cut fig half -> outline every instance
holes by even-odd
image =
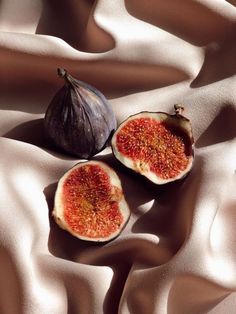
[[[192,129],[190,121],[182,115],[183,106],[175,105],[175,114],[172,115],[164,112],[141,112],[131,116],[120,125],[112,137],[111,144],[114,156],[125,166],[144,176],[156,184],[164,184],[181,179],[190,171],[193,165],[194,155],[194,151],[193,147],[194,143]]]
[[[60,227],[66,230],[74,236],[82,240],[101,242],[108,241],[118,236],[128,221],[130,216],[130,210],[124,196],[120,180],[118,176],[114,170],[104,163],[99,161],[85,161],[77,164],[63,175],[59,181],[55,195],[53,215],[55,220]]]

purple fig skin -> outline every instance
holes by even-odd
[[[83,159],[88,159],[90,158],[102,150],[106,145],[110,137],[117,127],[116,119],[111,107],[103,94],[94,87],[84,82],[78,80],[74,78],[63,69],[58,69],[58,75],[65,79],[66,84],[58,91],[47,108],[44,120],[44,126],[47,137],[59,148],[63,151],[70,154]]]

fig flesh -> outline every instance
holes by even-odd
[[[114,155],[122,164],[136,172],[141,174],[156,184],[163,184],[182,179],[191,169],[193,165],[194,155],[193,147],[194,143],[192,129],[190,121],[182,115],[182,106],[175,106],[175,115],[162,112],[141,112],[130,117],[121,124],[113,135],[111,142],[112,149]]]
[[[76,165],[65,173],[63,177],[59,180],[55,195],[53,215],[56,222],[61,228],[66,230],[74,236],[82,240],[101,242],[108,241],[118,236],[128,221],[130,216],[130,211],[124,196],[120,181],[115,171],[103,162],[89,160],[91,161],[81,162]]]
[[[106,145],[111,135],[117,126],[116,119],[111,107],[104,95],[94,87],[84,82],[78,80],[73,77],[64,69],[58,69],[58,75],[65,80],[65,84],[56,94],[50,103],[46,111],[44,119],[44,124],[45,134],[55,146],[64,152],[71,154],[82,159],[86,159],[90,158],[102,150]]]

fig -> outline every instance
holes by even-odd
[[[117,126],[116,118],[112,109],[104,95],[94,87],[84,82],[78,80],[73,77],[64,69],[58,68],[58,75],[65,80],[65,84],[55,95],[47,108],[44,119],[44,124],[45,134],[55,146],[64,152],[68,153],[82,159],[88,159],[90,158],[102,150],[108,142],[108,140]]]
[[[57,187],[54,200],[54,208],[52,213],[57,224],[74,236],[82,240],[101,242],[108,241],[118,236],[128,221],[130,216],[130,211],[124,196],[120,180],[117,174],[113,169],[103,162],[90,160],[78,163],[64,174],[59,181]]]
[[[114,156],[125,166],[144,176],[155,184],[164,184],[181,179],[192,169],[194,157],[194,142],[192,129],[190,120],[182,115],[183,107],[180,105],[175,105],[175,114],[170,114],[163,112],[141,112],[131,116],[127,120],[123,121],[112,136],[111,145]]]

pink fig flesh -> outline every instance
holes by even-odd
[[[55,201],[53,214],[55,219],[59,226],[66,230],[76,237],[83,240],[94,241],[108,241],[119,235],[129,219],[130,213],[128,206],[125,200],[120,181],[114,170],[102,162],[94,161],[88,161],[86,162],[81,162],[71,169],[60,179],[55,196]]]
[[[163,184],[180,179],[184,176],[191,170],[193,163],[193,142],[192,129],[189,120],[179,114],[171,115],[162,112],[156,113],[146,112],[142,112],[130,117],[119,126],[112,138],[112,147],[115,157],[127,167],[145,176],[153,182],[157,184]]]

